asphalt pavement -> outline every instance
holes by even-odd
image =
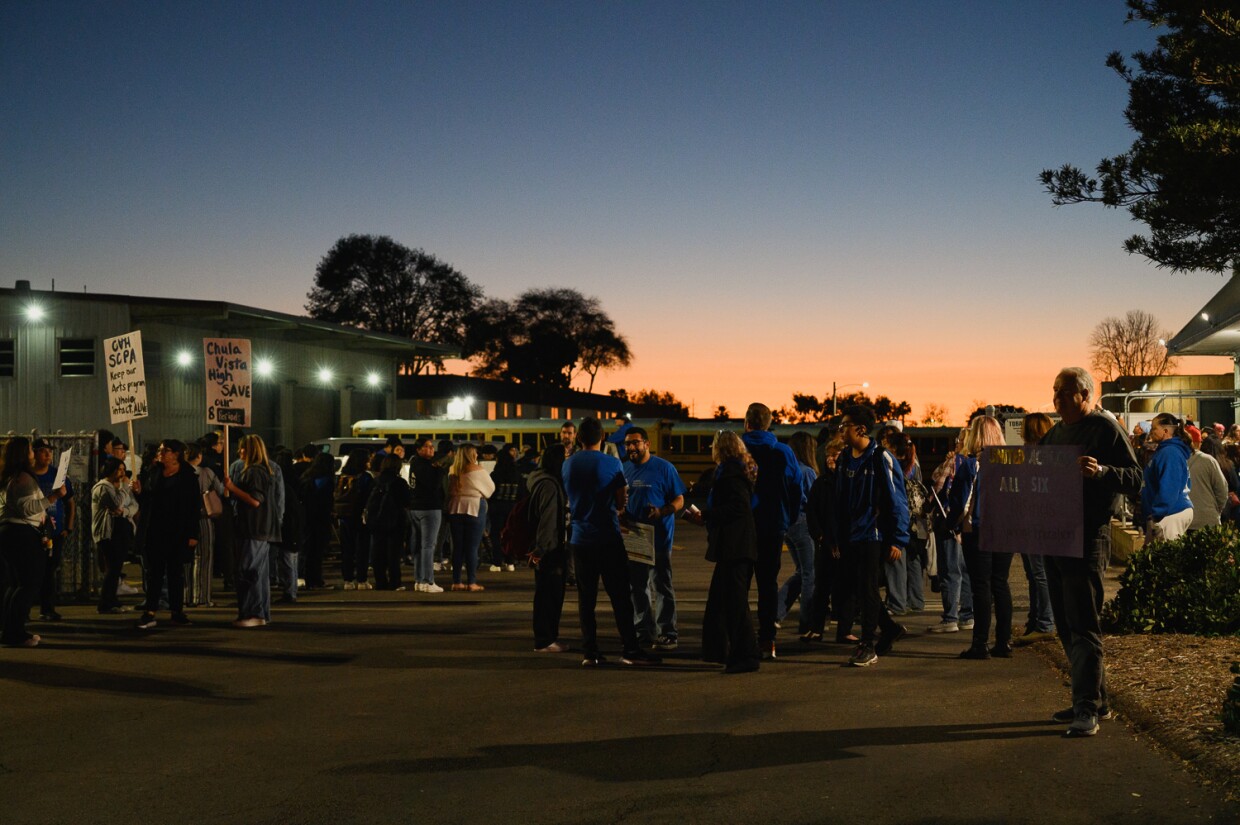
[[[656,668],[624,668],[609,607],[600,606],[601,643],[612,664],[598,669],[581,668],[579,653],[532,653],[530,571],[480,574],[485,593],[319,592],[275,612],[270,627],[233,630],[227,593],[218,607],[190,610],[195,626],[134,630],[133,615],[99,616],[91,605],[66,606],[63,623],[31,625],[46,641],[35,650],[0,649],[0,823],[460,823],[800,823],[833,822],[952,823],[1240,822],[1240,805],[1228,802],[1117,719],[1091,739],[1067,740],[1049,715],[1070,702],[1064,680],[1034,650],[1018,649],[1013,660],[960,661],[967,635],[927,635],[938,614],[932,610],[901,619],[915,632],[871,668],[847,668],[848,648],[830,644],[803,645],[789,629],[780,640],[779,658],[752,674],[728,675],[697,660],[708,573],[701,529],[681,525],[674,563],[680,606],[681,647]],[[563,638],[576,641],[575,590],[568,590]]]

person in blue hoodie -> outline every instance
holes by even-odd
[[[757,501],[754,511],[757,535],[757,557],[755,568],[758,601],[759,645],[763,659],[774,659],[778,597],[778,580],[784,536],[799,514],[802,499],[801,474],[798,461],[789,447],[779,441],[769,430],[772,419],[771,409],[760,403],[752,403],[747,409],[745,416],[745,432],[741,439],[759,468],[755,489]]]
[[[1147,441],[1157,444],[1155,451],[1144,469],[1143,476],[1144,485],[1141,493],[1142,509],[1146,517],[1146,536],[1149,541],[1159,540],[1170,541],[1182,536],[1192,524],[1194,515],[1189,495],[1190,485],[1188,459],[1192,453],[1190,443],[1185,435],[1181,421],[1169,413],[1161,413],[1153,419]]]
[[[846,447],[837,460],[834,518],[831,528],[832,555],[841,559],[846,575],[853,574],[854,598],[859,599],[861,608],[861,639],[848,663],[863,668],[873,664],[907,633],[906,628],[894,621],[884,608],[879,592],[883,561],[900,561],[909,543],[909,513],[902,471],[897,460],[868,435],[876,423],[874,412],[866,407],[852,404],[843,411],[839,431]],[[851,603],[839,613],[840,635],[851,626],[853,612]],[[876,633],[881,625],[882,638],[876,641]]]

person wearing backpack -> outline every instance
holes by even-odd
[[[896,460],[868,434],[875,424],[875,415],[869,407],[852,405],[844,409],[839,430],[846,446],[837,461],[835,518],[832,525],[832,554],[842,559],[844,568],[853,576],[853,596],[861,601],[861,639],[849,660],[851,666],[865,667],[873,664],[907,633],[906,628],[894,621],[884,608],[879,592],[883,561],[899,561],[906,550],[909,540],[909,514],[902,473]],[[837,634],[843,635],[852,625],[852,605],[844,605],[840,612]],[[882,637],[876,637],[881,626]]]
[[[362,517],[365,506],[372,488],[374,479],[367,469],[369,454],[365,448],[358,447],[350,452],[336,481],[333,496],[333,512],[340,527],[340,534],[343,586],[343,590],[368,590],[372,588],[367,581],[367,574],[371,541]]]
[[[561,653],[569,650],[569,646],[559,641],[559,631],[565,592],[567,553],[567,500],[562,481],[562,470],[566,455],[565,447],[559,443],[549,445],[542,454],[537,468],[527,480],[528,497],[523,501],[528,517],[527,523],[532,533],[529,563],[535,570],[535,587],[533,601],[533,626],[535,653]]]
[[[375,479],[365,507],[364,516],[371,539],[372,562],[375,576],[375,590],[402,591],[406,589],[401,583],[400,566],[404,542],[408,532],[408,509],[411,503],[410,488],[400,474],[403,463],[400,456],[389,454],[381,458],[379,474]]]

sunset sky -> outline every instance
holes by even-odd
[[[216,299],[300,313],[319,258],[345,233],[385,234],[449,261],[492,296],[511,297],[530,287],[569,286],[599,297],[636,354],[632,369],[600,376],[596,389],[652,387],[673,392],[705,417],[720,403],[739,414],[750,400],[789,405],[793,391],[829,395],[832,380],[909,401],[919,417],[927,401],[942,404],[959,421],[977,400],[1046,409],[1057,368],[1086,362],[1089,330],[1103,317],[1146,308],[1177,332],[1223,283],[1217,275],[1172,275],[1122,251],[1122,240],[1140,228],[1123,213],[1092,206],[1053,208],[1037,181],[1038,171],[1070,161],[1088,169],[1133,141],[1122,116],[1127,86],[1103,64],[1107,53],[1150,46],[1149,29],[1124,23],[1124,2],[562,2],[553,3],[17,2],[0,3],[0,287],[28,278],[36,287]],[[1229,372],[1223,359],[1187,359],[1181,372]]]

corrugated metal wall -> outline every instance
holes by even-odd
[[[227,332],[208,324],[188,325],[181,320],[131,326],[128,304],[108,300],[59,302],[43,293],[36,296],[47,313],[42,321],[28,321],[24,315],[26,301],[18,297],[0,296],[0,337],[16,340],[15,378],[0,378],[0,431],[76,432],[107,428],[124,437],[124,425],[109,425],[106,381],[101,340],[139,328],[143,334],[148,386],[149,417],[135,421],[135,448],[163,437],[197,438],[207,431],[201,338],[229,336]],[[372,417],[377,405],[373,393],[389,405],[396,358],[353,351],[344,336],[340,347],[301,343],[290,332],[277,329],[233,336],[250,338],[254,360],[269,359],[274,371],[269,378],[254,377],[253,429],[271,444],[284,443],[290,446],[317,438],[348,435],[353,419]],[[62,338],[90,338],[96,341],[95,377],[58,378],[57,341]],[[281,392],[290,386],[316,398],[311,409],[283,409],[282,399],[294,399],[298,393]],[[358,404],[341,404],[341,387],[355,386]],[[378,392],[367,385],[367,374],[374,371],[383,379]],[[182,349],[193,356],[189,366],[179,366],[175,360]],[[318,372],[325,367],[333,372],[329,382],[319,381]],[[341,407],[358,406],[361,416]]]

